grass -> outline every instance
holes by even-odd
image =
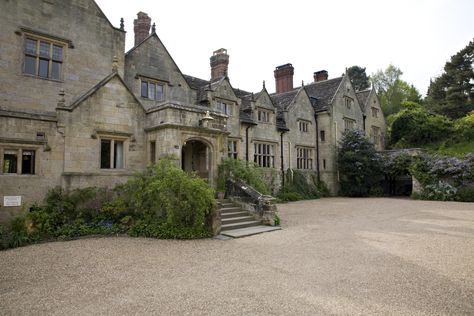
[[[474,141],[463,141],[465,142],[454,143],[444,142],[429,144],[422,147],[429,151],[427,152],[450,156],[461,157],[466,154],[474,152]]]

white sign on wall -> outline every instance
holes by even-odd
[[[21,196],[4,196],[3,206],[7,207],[10,206],[21,206]]]

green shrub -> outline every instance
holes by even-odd
[[[303,200],[304,198],[300,193],[296,192],[287,192],[281,191],[277,196],[278,199],[283,202],[296,201]]]
[[[474,202],[474,187],[463,187],[459,189],[457,193],[457,200],[463,202]]]
[[[238,159],[227,158],[219,165],[218,172],[218,180],[217,187],[218,191],[225,191],[225,187],[227,179],[232,178],[243,181],[248,185],[252,187],[259,192],[263,194],[270,194],[271,192],[269,185],[265,181],[265,172],[264,168],[259,167],[252,162],[243,161]]]
[[[318,188],[317,180],[315,174],[306,174],[299,170],[289,170],[285,174],[285,185],[280,191],[277,196],[280,201],[294,201],[308,199],[315,199],[320,198],[321,194]],[[323,187],[324,187],[324,184],[319,184]]]
[[[275,226],[280,226],[281,224],[281,220],[279,216],[277,215],[279,214],[275,214],[275,217],[274,222]]]
[[[343,134],[338,152],[337,161],[340,174],[340,178],[341,194],[345,196],[357,197],[368,196],[377,187],[381,185],[382,175],[382,159],[376,152],[373,144],[367,139],[362,131],[348,131]]]
[[[32,206],[27,214],[14,218],[8,228],[0,226],[0,249],[22,246],[44,240],[59,239],[69,239],[81,236],[98,234],[105,235],[128,233],[133,236],[144,236],[160,238],[172,238],[183,239],[208,237],[212,235],[208,225],[211,214],[216,208],[213,191],[205,181],[195,175],[190,176],[175,165],[173,158],[166,158],[125,183],[116,187],[114,191],[95,188],[87,188],[66,192],[59,188],[52,189],[47,195],[43,204]]]

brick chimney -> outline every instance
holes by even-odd
[[[151,25],[151,18],[145,13],[140,11],[137,15],[137,19],[134,20],[135,45],[136,46],[149,36],[149,33]]]
[[[227,54],[227,50],[223,48],[222,48],[213,52],[213,56],[210,57],[211,75],[211,81],[216,81],[228,75],[229,55]]]
[[[293,80],[294,70],[293,65],[289,63],[287,64],[276,67],[274,71],[275,83],[276,89],[276,93],[282,93],[293,90]]]
[[[320,71],[314,72],[313,78],[314,76],[314,82],[316,82],[323,81],[328,79],[328,72],[326,70],[322,70]]]

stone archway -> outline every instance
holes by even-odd
[[[182,147],[181,158],[181,162],[182,168],[185,172],[190,173],[195,172],[199,176],[205,180],[210,181],[212,176],[211,172],[212,160],[211,149],[209,145],[202,141],[196,139],[192,139],[185,142]]]

